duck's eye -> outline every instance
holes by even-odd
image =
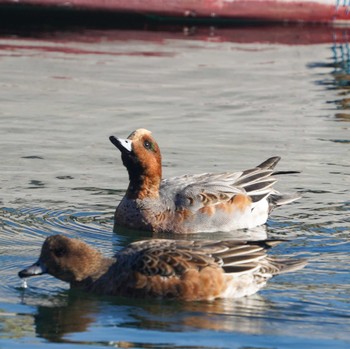
[[[145,142],[144,140],[144,146],[146,149],[151,150],[153,149],[153,147],[152,143],[146,140]]]
[[[61,257],[66,254],[66,249],[62,247],[60,248],[53,249],[53,252],[56,257]]]

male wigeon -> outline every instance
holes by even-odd
[[[110,140],[121,152],[122,161],[128,172],[130,181],[125,195],[115,211],[115,225],[133,229],[152,231],[160,233],[174,233],[183,234],[201,232],[228,232],[236,229],[251,228],[265,223],[271,210],[275,207],[289,203],[299,198],[298,194],[282,195],[272,187],[276,181],[273,175],[285,173],[292,173],[296,171],[282,172],[273,172],[274,168],[281,157],[272,157],[254,168],[239,172],[207,173],[162,179],[162,166],[159,146],[148,130],[138,129],[130,134],[127,139],[117,138],[111,135]]]
[[[80,240],[66,237],[62,235],[54,235],[47,238],[43,244],[39,260],[31,266],[19,272],[19,277],[24,278],[47,273],[59,279],[70,283],[71,287],[99,294],[143,297],[176,298],[186,300],[211,300],[217,298],[237,298],[253,294],[265,285],[268,279],[275,275],[300,269],[306,264],[305,260],[280,258],[273,256],[267,256],[266,250],[282,241],[278,240],[255,241],[247,242],[238,240],[234,241],[192,241],[159,239],[140,241],[132,243],[120,251],[112,258],[105,257],[95,249]]]

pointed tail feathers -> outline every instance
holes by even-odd
[[[272,273],[272,275],[276,275],[291,272],[293,272],[301,269],[304,268],[308,261],[308,260],[304,258],[300,259],[288,258],[279,258],[274,257],[270,256],[272,257],[268,257],[269,267],[270,270],[268,271]]]
[[[297,200],[301,198],[301,195],[298,193],[294,193],[292,194],[271,194],[268,198],[270,208],[270,212],[276,207],[288,204]]]

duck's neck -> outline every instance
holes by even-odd
[[[75,277],[75,280],[70,282],[71,287],[76,288],[81,288],[86,289],[90,288],[93,284],[107,273],[109,269],[115,262],[115,258],[107,258],[102,256],[89,265],[91,266],[84,272],[82,271],[79,275]]]
[[[159,189],[161,180],[161,176],[149,176],[144,174],[136,175],[129,173],[129,178],[130,180],[126,195],[130,199],[144,199],[146,198],[155,199],[159,197]]]
[[[137,158],[133,156],[122,154],[122,158],[124,166],[126,167],[129,175],[129,184],[126,195],[130,199],[141,199],[141,200],[146,198],[155,199],[159,197],[159,191],[162,175],[162,170],[161,157],[159,153],[155,156],[150,158]]]

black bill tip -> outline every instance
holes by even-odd
[[[116,137],[114,136],[110,136],[109,139],[113,145],[116,145],[114,146],[118,147],[119,143]]]
[[[38,261],[38,262],[29,267],[22,270],[18,273],[18,276],[21,278],[25,278],[33,276],[41,275],[46,273],[47,272],[45,267]]]

